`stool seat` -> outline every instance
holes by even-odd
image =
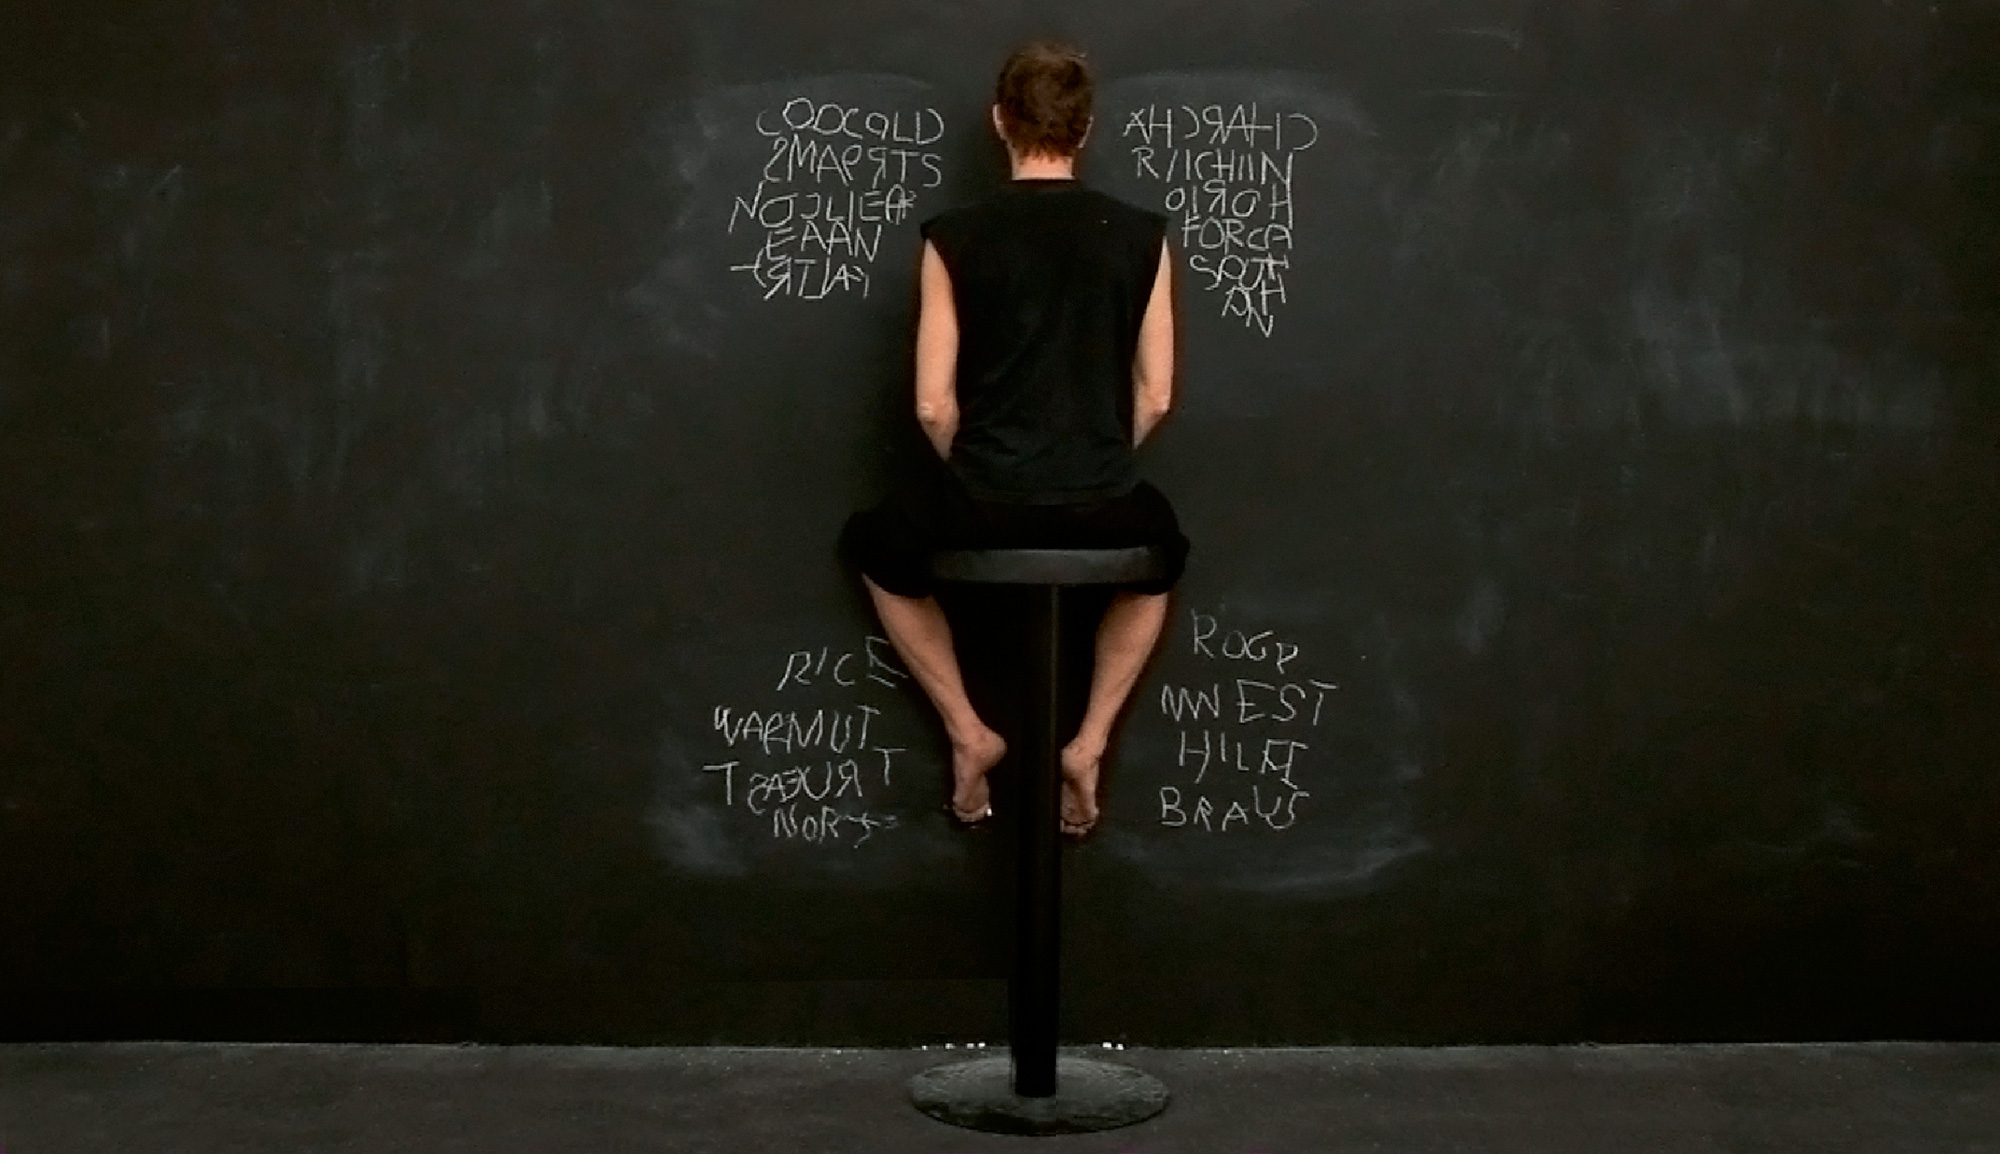
[[[1166,574],[1166,559],[1162,549],[1136,546],[1106,549],[995,549],[938,551],[931,558],[931,572],[936,579],[968,583],[1060,586],[1111,585],[1158,579]]]

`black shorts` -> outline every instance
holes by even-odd
[[[987,501],[971,497],[948,471],[939,470],[933,483],[901,489],[877,507],[851,515],[841,535],[840,548],[847,560],[884,590],[905,597],[928,597],[934,588],[929,568],[931,554],[939,550],[1001,548],[1086,549],[1143,546],[1159,548],[1165,555],[1168,571],[1159,579],[1122,586],[1139,593],[1165,593],[1175,585],[1184,571],[1189,545],[1165,496],[1145,481],[1121,497],[1081,504],[1043,505]]]

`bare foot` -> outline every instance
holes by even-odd
[[[1061,751],[1060,759],[1063,780],[1060,809],[1060,826],[1063,833],[1075,836],[1086,835],[1097,822],[1099,814],[1096,795],[1103,745],[1079,744],[1074,741]]]
[[[951,804],[955,815],[961,822],[976,822],[990,815],[990,790],[986,775],[1003,757],[1007,748],[1004,739],[989,728],[964,745],[953,742],[954,791]]]

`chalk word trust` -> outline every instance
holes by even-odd
[[[760,242],[754,253],[729,269],[749,274],[766,299],[781,295],[816,301],[841,292],[868,296],[885,228],[902,225],[912,216],[920,190],[938,187],[943,181],[941,154],[929,148],[943,136],[943,119],[935,109],[882,110],[799,97],[757,115],[754,130],[770,144],[754,192],[733,199],[727,232],[735,236],[740,229]]]
[[[879,729],[870,731],[881,711],[865,703],[851,702],[847,706],[785,707],[760,710],[718,705],[712,711],[711,728],[734,757],[700,766],[720,781],[723,804],[769,821],[772,838],[820,844],[844,843],[859,848],[878,830],[896,827],[896,815],[865,810],[867,782],[879,769],[881,789],[891,787],[895,756],[908,749],[882,743]],[[861,647],[836,652],[831,646],[789,653],[777,683],[778,691],[796,693],[815,686],[840,691],[875,684],[892,687],[909,676],[889,659],[886,639],[869,636]]]

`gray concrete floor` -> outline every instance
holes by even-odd
[[[1533,1048],[1089,1051],[1152,1071],[1174,1091],[1167,1113],[1131,1129],[1084,1136],[1023,1139],[956,1130],[915,1112],[904,1099],[907,1077],[965,1051],[820,1050],[119,1043],[0,1046],[0,1154],[422,1152],[804,1151],[944,1154],[1028,1148],[1143,1154],[1272,1154],[1313,1151],[1647,1154],[1651,1152],[2000,1152],[2000,1044]]]

